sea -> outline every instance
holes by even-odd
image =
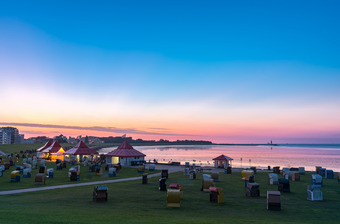
[[[160,163],[180,162],[181,164],[185,164],[185,162],[202,166],[213,166],[214,164],[213,158],[217,157],[223,154],[229,157],[233,158],[232,167],[247,168],[254,166],[260,169],[266,169],[270,166],[280,166],[280,168],[287,167],[305,167],[306,170],[310,171],[314,171],[316,166],[320,166],[324,168],[332,170],[335,172],[340,172],[340,144],[326,144],[322,145],[308,144],[287,144],[283,145],[186,145],[138,146],[134,146],[135,149],[140,151],[146,155],[145,161],[152,161],[156,160]],[[99,153],[106,153],[115,149],[116,147],[111,148],[104,148],[99,151]]]

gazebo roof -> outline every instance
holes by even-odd
[[[99,154],[98,152],[94,150],[89,148],[83,141],[80,141],[76,146],[72,148],[65,152],[65,154],[76,155],[95,155]]]
[[[146,155],[136,150],[126,141],[124,141],[118,148],[110,152],[105,155],[107,157],[145,157]]]
[[[60,144],[56,141],[54,141],[50,146],[40,152],[47,153],[56,153],[62,148]]]
[[[229,157],[222,154],[222,155],[219,156],[213,159],[214,160],[226,161],[233,160],[233,159]]]
[[[45,145],[38,149],[37,148],[37,152],[40,152],[52,145],[52,143],[50,140],[46,142]]]

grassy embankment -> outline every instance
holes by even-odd
[[[150,178],[148,185],[142,185],[140,180],[136,181],[107,184],[109,188],[107,202],[96,203],[92,201],[93,186],[87,186],[4,196],[0,196],[0,215],[2,223],[129,223],[233,223],[245,223],[249,222],[258,223],[338,223],[340,219],[340,183],[335,179],[324,179],[324,185],[322,189],[325,200],[316,202],[307,201],[306,186],[311,183],[311,172],[301,177],[301,182],[291,182],[291,193],[282,193],[282,211],[267,211],[266,206],[266,190],[277,190],[277,185],[268,185],[268,173],[257,173],[255,179],[260,185],[261,196],[256,198],[249,198],[245,196],[245,189],[240,173],[233,173],[232,175],[220,174],[220,182],[215,183],[217,187],[223,187],[225,194],[225,204],[214,204],[209,202],[209,193],[200,191],[202,178],[200,173],[197,180],[191,180],[181,172],[174,174],[170,174],[167,183],[182,183],[184,188],[184,197],[179,208],[166,208],[166,192],[158,192],[158,178]],[[1,185],[9,181],[9,177],[0,177]],[[19,185],[22,183],[9,183],[13,185]]]

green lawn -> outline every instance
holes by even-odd
[[[93,186],[88,186],[29,193],[1,196],[0,211],[1,223],[247,223],[251,222],[260,223],[339,223],[340,217],[340,183],[335,180],[324,179],[322,190],[324,195],[324,200],[317,202],[307,201],[306,186],[311,183],[311,173],[301,176],[301,182],[291,182],[291,193],[282,193],[282,211],[267,211],[266,206],[266,190],[277,190],[277,186],[268,184],[268,173],[257,173],[255,179],[260,185],[261,197],[255,198],[245,198],[245,188],[239,172],[231,175],[221,174],[220,182],[216,182],[216,186],[224,188],[225,200],[224,204],[209,203],[209,193],[200,191],[201,185],[201,173],[196,180],[190,180],[181,172],[174,174],[170,174],[167,183],[182,183],[184,188],[184,197],[179,208],[166,208],[166,192],[158,192],[158,178],[149,178],[149,185],[142,185],[140,180],[136,181],[108,184],[109,188],[108,194],[109,198],[107,202],[92,202],[92,196]],[[4,183],[3,176],[0,181]]]

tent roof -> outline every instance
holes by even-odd
[[[65,152],[65,154],[76,155],[89,155],[100,154],[94,150],[89,148],[83,141],[80,141],[76,146],[72,148]]]
[[[224,161],[233,160],[233,159],[229,157],[222,154],[222,155],[219,156],[213,159],[214,160],[220,160]]]
[[[54,141],[51,146],[50,146],[40,152],[47,153],[56,153],[62,148],[60,144],[56,141]]]
[[[46,142],[45,145],[38,149],[37,148],[37,152],[40,152],[52,145],[52,143],[50,140]]]
[[[106,154],[105,156],[110,157],[145,157],[146,155],[136,150],[126,141],[124,141],[118,148]]]

